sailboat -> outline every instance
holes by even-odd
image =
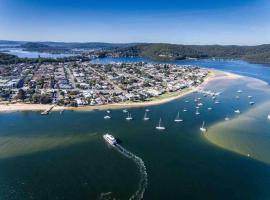
[[[201,127],[200,126],[200,130],[203,132],[206,132],[206,128],[204,126],[205,122],[203,120],[203,123]]]
[[[128,117],[127,115],[126,120],[128,120],[129,121],[133,119],[130,112],[129,114],[128,112]]]
[[[176,117],[174,121],[175,122],[182,122],[183,120],[184,119],[180,119],[179,114],[179,112],[178,112]]]
[[[144,110],[147,112],[148,112],[151,110],[149,109]]]
[[[184,107],[183,112],[187,112],[187,109],[185,108]]]
[[[162,126],[162,122],[161,117],[158,124],[156,127],[157,130],[165,130],[165,128],[166,127]]]
[[[249,103],[250,105],[254,105],[256,103],[254,101],[250,101]]]
[[[225,121],[227,121],[231,119],[229,117],[225,117]]]
[[[105,111],[108,113],[110,113],[110,110]]]
[[[111,119],[111,116],[110,115],[106,115],[105,114],[104,119]]]
[[[126,108],[125,110],[124,108],[123,113],[127,113],[128,112]]]
[[[253,96],[249,95],[248,98],[253,98]]]
[[[239,90],[236,92],[241,93],[242,93],[242,90]]]
[[[240,112],[240,110],[238,109],[234,111],[235,113],[239,114]]]
[[[208,110],[212,110],[212,107],[208,107]]]
[[[270,121],[270,115],[269,113],[268,118]]]
[[[147,111],[146,110],[144,116],[143,120],[146,121],[150,119],[147,115]]]
[[[200,114],[198,110],[198,108],[196,108],[196,113],[194,114],[199,115]]]

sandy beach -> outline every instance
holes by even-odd
[[[165,94],[150,101],[142,102],[133,102],[117,103],[104,105],[92,106],[70,107],[58,106],[54,106],[52,110],[53,111],[67,110],[80,111],[102,110],[111,109],[129,108],[134,107],[143,107],[148,106],[157,105],[169,102],[189,94],[197,90],[202,89],[211,81],[219,79],[231,79],[242,78],[240,77],[242,76],[231,73],[221,71],[217,70],[209,70],[210,72],[208,76],[205,79],[203,83],[196,87],[189,88],[178,92]],[[39,104],[17,103],[6,103],[2,102],[4,103],[0,103],[0,112],[5,112],[28,111],[36,111],[38,112],[48,110],[53,105]]]

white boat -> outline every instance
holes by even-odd
[[[231,119],[229,117],[225,117],[225,121],[229,121]]]
[[[127,115],[126,120],[128,120],[129,121],[133,119],[130,112],[129,114],[128,112],[128,117]]]
[[[107,115],[106,116],[105,114],[104,119],[111,119],[111,116]]]
[[[196,115],[200,115],[199,110],[198,112],[198,108],[196,108],[196,112],[195,113]]]
[[[239,114],[240,112],[240,110],[238,109],[234,111],[235,113]]]
[[[143,120],[146,121],[150,119],[147,115],[147,111],[146,110],[144,116]]]
[[[187,109],[185,108],[184,107],[183,112],[187,112]]]
[[[126,108],[125,110],[124,108],[123,113],[127,113],[128,112]]]
[[[203,106],[203,103],[199,102],[201,103],[196,104],[199,106]]]
[[[238,99],[241,97],[237,96],[234,98]]]
[[[208,107],[208,110],[212,110],[212,107]]]
[[[148,112],[151,110],[147,109],[144,111]]]
[[[249,95],[248,98],[253,98],[253,96]]]
[[[162,126],[162,122],[161,117],[158,124],[156,127],[157,130],[165,130],[165,128],[166,127]]]
[[[254,105],[256,103],[252,101],[249,102],[250,105]]]
[[[185,103],[188,103],[190,101],[186,100]]]
[[[242,90],[239,90],[236,92],[241,93],[242,93]]]
[[[103,137],[105,140],[107,142],[111,145],[113,146],[117,144],[117,140],[111,135],[110,134],[106,134],[104,135],[103,136]]]
[[[110,110],[105,111],[108,113],[110,113]]]
[[[213,102],[216,104],[220,104],[220,102],[218,101]]]
[[[200,126],[200,130],[203,132],[206,132],[206,129],[204,125],[205,123],[203,120],[203,123],[201,127]]]
[[[175,122],[182,122],[183,120],[184,119],[180,119],[179,114],[179,112],[178,112],[176,117],[174,121]]]
[[[268,118],[270,121],[270,115],[269,113]]]
[[[201,100],[201,98],[199,97],[196,99]]]

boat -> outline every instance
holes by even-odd
[[[220,104],[220,102],[218,101],[213,102],[216,104]]]
[[[146,121],[150,119],[147,115],[147,111],[146,110],[144,116],[143,120]]]
[[[149,109],[144,110],[147,112],[148,112],[151,110]]]
[[[269,113],[268,118],[270,121],[270,115]]]
[[[208,107],[208,110],[212,110],[212,107]]]
[[[130,112],[129,114],[128,112],[128,117],[127,115],[126,120],[128,120],[129,121],[133,119]]]
[[[201,102],[196,105],[200,106],[203,106],[203,104]]]
[[[238,109],[234,111],[235,113],[239,114],[240,112],[240,110]]]
[[[242,90],[238,90],[237,93],[242,93]]]
[[[251,105],[254,105],[256,103],[252,101],[248,103]]]
[[[110,110],[105,111],[108,113],[110,113]]]
[[[126,108],[125,110],[124,108],[123,113],[127,113],[128,112]]]
[[[43,111],[45,112],[41,112],[41,115],[46,115],[50,113],[47,111]]]
[[[196,108],[196,110],[195,114],[198,115],[200,114],[198,110],[198,108]]]
[[[248,98],[253,98],[253,96],[249,95]]]
[[[176,117],[174,121],[175,122],[182,122],[183,120],[184,119],[180,119],[179,114],[179,112],[178,112]]]
[[[185,103],[188,103],[189,101],[190,100],[186,100]]]
[[[229,117],[225,117],[225,121],[227,121],[231,119]]]
[[[64,110],[65,109],[60,110],[60,114],[61,114],[65,111]]]
[[[238,99],[241,97],[237,96],[234,98]]]
[[[203,120],[203,123],[201,127],[200,126],[200,130],[203,132],[206,132],[206,129],[204,125],[205,123]]]
[[[103,136],[103,137],[107,143],[108,142],[110,145],[115,146],[117,144],[117,140],[111,135],[110,134],[106,134],[104,135]]]
[[[161,117],[158,124],[156,127],[157,130],[165,130],[165,128],[166,127],[162,126],[162,122]]]
[[[111,116],[107,115],[106,116],[105,114],[104,119],[111,119]]]

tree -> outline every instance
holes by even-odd
[[[19,90],[16,96],[16,99],[24,100],[25,98],[25,91],[23,89],[19,89]]]

